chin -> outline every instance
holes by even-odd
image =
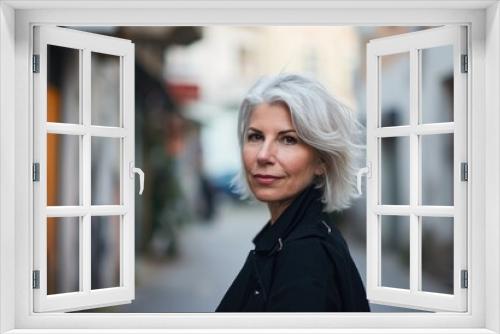
[[[279,201],[283,199],[287,198],[286,194],[283,194],[283,192],[277,189],[252,189],[252,192],[256,199],[262,202],[272,202]]]

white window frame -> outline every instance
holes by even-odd
[[[259,1],[241,1],[191,0],[163,2],[157,1],[51,1],[41,0],[33,1],[5,0],[0,3],[0,289],[0,333],[117,333],[124,329],[129,333],[161,332],[168,333],[281,333],[285,332],[304,333],[500,333],[500,176],[500,135],[498,131],[500,123],[500,10],[498,1],[440,1],[351,1],[329,0],[284,2],[275,0]],[[468,199],[468,258],[472,260],[470,265],[468,313],[403,314],[355,314],[222,314],[68,314],[64,313],[34,314],[32,309],[31,270],[32,266],[29,246],[32,233],[32,183],[31,179],[32,139],[31,27],[35,24],[82,25],[196,25],[219,24],[266,25],[270,24],[289,25],[421,25],[468,24],[471,30],[471,84],[468,121],[469,180]]]

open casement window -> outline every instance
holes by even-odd
[[[370,171],[367,183],[367,293],[370,302],[433,311],[467,311],[467,156],[466,126],[467,112],[467,62],[466,27],[445,26],[370,41],[367,47],[367,160]],[[402,280],[395,280],[391,272],[391,262],[403,263]],[[431,273],[439,272],[446,282],[439,286],[433,285]]]
[[[34,311],[71,311],[127,303],[134,299],[134,174],[137,170],[134,166],[134,44],[126,40],[56,27],[35,27],[33,52],[34,108],[34,258],[33,277]]]

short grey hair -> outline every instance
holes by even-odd
[[[284,104],[288,109],[291,115],[292,122],[300,139],[315,149],[326,168],[325,173],[321,176],[315,178],[316,187],[322,189],[322,201],[325,205],[324,211],[329,212],[342,210],[349,207],[353,198],[359,197],[356,185],[356,178],[359,162],[365,146],[359,143],[363,127],[356,119],[353,111],[328,92],[326,88],[314,78],[305,75],[281,73],[280,74],[263,76],[253,85],[243,100],[239,110],[237,129],[241,155],[251,113],[255,107],[263,103],[272,104]],[[250,191],[243,167],[233,180],[232,185],[242,198],[254,198]]]

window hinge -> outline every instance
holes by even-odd
[[[33,286],[32,284],[33,289],[39,289],[40,287],[40,271],[38,270],[34,270],[33,273]]]
[[[464,73],[468,73],[468,55],[462,55],[461,58],[461,72]]]
[[[34,182],[38,182],[40,179],[40,167],[39,163],[33,163],[33,180]]]
[[[462,162],[461,165],[461,181],[468,181],[468,163],[466,162]]]
[[[465,288],[464,289],[468,288],[468,271],[466,270],[461,270],[461,288]]]
[[[33,66],[33,73],[39,73],[40,71],[40,56],[38,55],[33,55],[33,60],[32,58]]]

